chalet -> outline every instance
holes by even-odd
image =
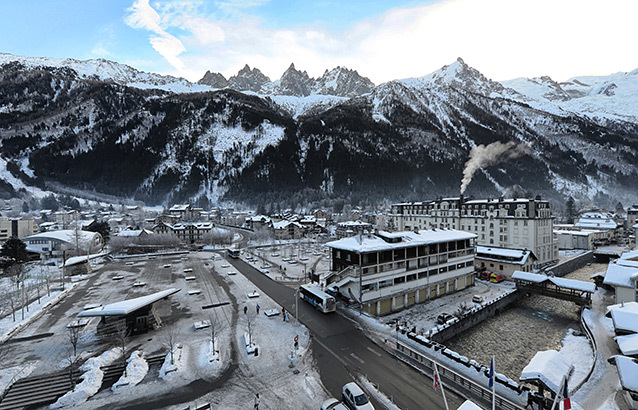
[[[162,223],[155,225],[152,229],[152,231],[158,234],[164,234],[171,233],[175,235],[183,242],[188,244],[201,243],[205,240],[205,235],[212,235],[214,227],[213,222],[181,222],[174,224]]]
[[[613,287],[615,291],[615,303],[633,302],[638,301],[638,250],[633,251],[623,253],[619,259],[609,264],[605,276],[603,284]]]
[[[530,251],[526,249],[515,249],[481,246],[477,246],[475,262],[477,269],[490,271],[495,273],[499,273],[510,280],[514,271],[532,272],[537,257]]]
[[[373,226],[368,223],[360,221],[346,221],[344,222],[339,222],[336,229],[335,234],[338,239],[349,237],[356,235],[363,234],[367,234],[373,231]]]
[[[293,239],[298,239],[304,236],[305,231],[304,226],[297,222],[285,220],[277,222],[271,222],[271,232],[273,237],[278,240]]]

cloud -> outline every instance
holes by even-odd
[[[441,0],[421,6],[391,9],[381,15],[355,22],[338,30],[328,30],[319,23],[301,26],[292,21],[284,28],[273,28],[258,16],[259,7],[267,2],[258,0],[218,1],[216,13],[206,9],[206,3],[185,0],[164,2],[150,6],[148,0],[137,0],[130,9],[126,21],[132,27],[150,30],[152,46],[183,75],[192,80],[198,80],[206,70],[219,71],[228,77],[247,64],[258,68],[273,79],[278,78],[291,62],[312,76],[321,75],[324,70],[340,65],[355,69],[377,83],[394,79],[421,76],[436,70],[460,57],[490,78],[497,80],[548,75],[559,81],[578,75],[601,75],[619,71],[630,71],[638,66],[638,54],[634,53],[631,41],[635,36],[633,19],[638,13],[638,2],[631,0],[609,0],[604,3],[592,0],[548,0],[522,1],[500,0]],[[179,39],[167,32],[174,29],[179,31]],[[233,8],[234,14],[218,16]]]
[[[184,71],[185,65],[178,56],[187,50],[180,40],[169,33],[161,26],[161,17],[150,5],[148,0],[138,0],[127,10],[129,13],[125,18],[125,23],[133,28],[140,29],[145,29],[157,35],[151,35],[149,39],[151,46],[171,64],[176,69],[181,73]]]

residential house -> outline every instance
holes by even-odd
[[[516,249],[492,247],[481,246],[477,246],[476,250],[475,265],[477,269],[486,270],[503,275],[504,278],[511,279],[513,271],[533,272],[536,260],[536,256],[530,250],[524,249]]]

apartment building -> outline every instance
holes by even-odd
[[[521,198],[509,199],[466,199],[462,196],[455,198],[441,198],[434,201],[401,203],[392,205],[391,221],[393,228],[400,231],[404,230],[442,228],[455,229],[477,234],[477,245],[505,248],[531,250],[537,258],[535,268],[543,267],[558,261],[558,244],[553,235],[553,217],[551,213],[549,202],[538,197],[534,199]]]
[[[463,289],[474,284],[475,234],[455,230],[438,229],[432,230],[393,232],[380,232],[343,238],[326,244],[332,250],[331,271],[322,277],[328,289],[333,289],[345,297],[361,302],[363,310],[374,315],[384,315],[411,305],[422,302]]]
[[[0,217],[0,243],[12,237],[16,237],[21,239],[36,234],[38,231],[38,227],[33,219],[12,219],[5,217]]]

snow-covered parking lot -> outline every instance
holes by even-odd
[[[124,408],[135,403],[145,403],[156,408],[184,408],[185,404],[209,402],[216,408],[237,408],[252,407],[253,396],[259,392],[263,408],[316,408],[328,396],[313,365],[307,329],[296,323],[283,321],[282,315],[268,316],[265,312],[279,311],[281,307],[257,289],[241,274],[227,275],[228,268],[220,267],[227,262],[220,258],[212,259],[209,251],[180,255],[145,257],[110,262],[98,267],[65,298],[19,333],[20,342],[7,344],[9,352],[0,369],[0,381],[5,382],[19,369],[28,365],[32,375],[63,372],[71,354],[67,325],[77,319],[77,314],[88,306],[103,305],[147,295],[169,288],[181,288],[157,311],[163,323],[160,329],[133,336],[126,340],[125,356],[116,348],[116,362],[128,359],[131,374],[114,384],[119,387],[101,386],[102,378],[91,365],[85,365],[81,389],[96,395],[84,394],[68,395],[64,403],[80,408]],[[82,361],[118,347],[96,335],[98,318],[92,318],[82,331],[77,347],[77,355]],[[163,365],[144,366],[145,357],[167,355]],[[246,339],[250,339],[250,349],[246,349]],[[298,349],[294,349],[295,336],[298,341]],[[173,348],[172,363],[169,346]],[[142,282],[144,286],[132,286]]]

